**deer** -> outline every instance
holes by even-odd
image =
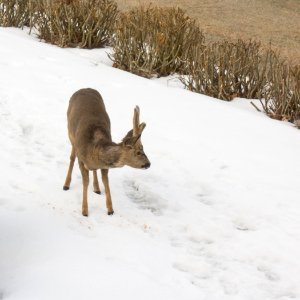
[[[89,171],[93,171],[93,191],[98,194],[101,193],[96,170],[101,169],[101,176],[105,191],[107,214],[112,216],[114,213],[109,185],[108,172],[110,168],[120,168],[124,166],[128,166],[139,169],[148,169],[151,164],[144,151],[141,139],[141,135],[146,126],[144,122],[140,124],[140,110],[138,106],[134,107],[133,122],[133,127],[125,136],[119,144],[112,141],[110,119],[107,112],[101,95],[97,90],[89,88],[77,90],[70,98],[67,113],[67,120],[68,134],[72,147],[69,166],[63,189],[69,191],[74,163],[77,157],[82,177],[83,192],[82,211],[82,216],[88,216],[88,199]]]

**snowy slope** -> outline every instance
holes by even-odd
[[[62,49],[45,44],[17,29],[0,28],[0,162],[0,299],[10,300],[121,299],[175,299],[201,300],[239,299],[243,300],[300,299],[300,208],[299,159],[300,139],[299,132],[290,124],[272,120],[257,112],[244,100],[227,103],[183,90],[173,79],[147,80],[111,67],[104,50]],[[76,165],[70,191],[62,190],[69,161],[70,149],[66,126],[66,113],[69,97],[77,90],[84,87],[96,88],[102,95],[111,118],[113,139],[117,142],[131,129],[133,108],[137,103],[141,109],[141,120],[147,123],[143,138],[144,149],[152,163],[150,170],[144,171],[127,168],[110,170],[110,179],[115,215],[111,217],[106,215],[104,196],[89,192],[89,218],[81,216],[81,176]]]

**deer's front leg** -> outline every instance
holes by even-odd
[[[81,169],[83,187],[83,194],[82,211],[82,215],[84,216],[88,216],[88,205],[87,196],[89,180],[89,172],[85,167],[83,163],[83,162],[80,161],[79,163],[80,171]]]
[[[110,190],[109,186],[108,175],[108,169],[101,169],[102,180],[105,188],[106,202],[107,209],[108,215],[112,215],[114,213],[112,205]]]
[[[93,170],[93,188],[95,193],[100,194],[101,194],[101,193],[98,180],[97,174],[97,170]]]
[[[70,162],[67,175],[64,186],[63,185],[63,190],[69,190],[70,186],[72,173],[74,164],[76,158],[75,149],[73,145],[72,148],[72,149],[70,157]]]

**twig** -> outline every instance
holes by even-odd
[[[251,100],[250,102],[258,112],[262,112],[261,111]]]

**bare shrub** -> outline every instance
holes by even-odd
[[[110,57],[116,67],[145,77],[160,76],[164,76],[176,72],[180,72],[183,68],[183,59],[194,45],[198,44],[201,45],[204,43],[204,37],[201,31],[194,21],[187,16],[184,11],[178,8],[167,8],[150,6],[139,6],[121,14],[118,20],[113,41],[113,53]]]
[[[266,83],[267,66],[271,52],[264,53],[259,42],[238,40],[236,43],[226,41],[213,43],[208,45],[204,48],[194,47],[186,61],[185,75],[181,75],[181,80],[188,89],[196,92],[205,94],[220,99],[229,101],[235,97],[254,98],[259,98]]]
[[[292,67],[289,64],[277,57],[276,62],[272,64],[268,72],[268,84],[265,89],[260,100],[263,108],[266,114],[272,118],[280,120],[286,120],[298,124],[300,119],[300,66]]]
[[[32,12],[32,5],[33,7],[35,1],[27,0],[0,0],[0,26],[7,27],[17,27],[22,28],[25,26],[30,26],[31,22]]]
[[[37,16],[34,21],[39,37],[47,42],[63,47],[97,48],[105,46],[109,43],[116,17],[118,12],[116,3],[110,0],[67,0],[54,1],[40,0],[37,10]]]
[[[240,40],[235,43],[226,41],[210,44],[205,47],[194,47],[186,61],[186,67],[185,72],[180,78],[187,89],[210,96],[224,100],[230,101],[235,97],[241,97],[251,99],[259,99],[263,109],[268,116],[280,120],[287,120],[293,122],[300,119],[300,66],[293,67],[285,61],[281,59],[280,55],[269,47],[267,50],[260,47],[260,43],[251,41],[247,42]]]

